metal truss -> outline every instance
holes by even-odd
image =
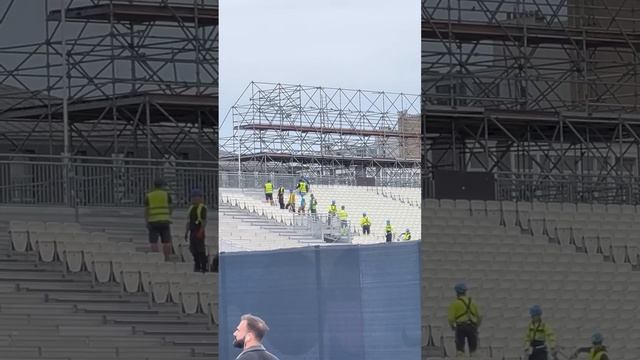
[[[547,0],[422,0],[422,92],[423,174],[427,183],[433,170],[444,169],[487,171],[495,173],[501,198],[530,200],[535,199],[566,201],[636,202],[640,199],[637,183],[640,151],[640,87],[638,47],[640,43],[640,4],[631,1],[601,0],[568,0],[551,2]]]
[[[262,83],[251,82],[232,110],[234,134],[232,155],[223,160],[235,160],[240,171],[258,171],[270,173],[303,173],[310,176],[341,175],[395,179],[415,179],[419,178],[420,146],[419,96],[415,95],[297,85]]]
[[[33,4],[44,7],[46,25],[43,41],[0,47],[0,92],[5,101],[0,102],[0,129],[12,152],[19,153],[29,149],[56,154],[63,152],[61,148],[68,135],[70,154],[107,156],[112,153],[133,153],[137,156],[157,157],[170,156],[178,158],[185,152],[197,154],[201,159],[214,160],[217,156],[218,108],[218,0],[151,1],[147,0],[68,0],[60,3],[66,3],[66,11],[51,7],[52,2],[44,1]],[[11,16],[11,6],[6,11]]]

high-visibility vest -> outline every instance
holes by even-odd
[[[330,205],[328,213],[334,215],[337,213],[337,206],[333,204],[331,205]]]
[[[411,240],[411,233],[409,232],[405,232],[404,234],[403,232],[402,239],[406,241]]]
[[[278,191],[278,195],[284,195],[285,192],[285,188],[284,187],[280,187]]]
[[[266,182],[264,186],[265,190],[265,194],[272,194],[273,190],[273,184],[270,182]]]
[[[590,355],[590,359],[593,360],[599,360],[601,359],[603,355],[607,355],[607,359],[608,357],[605,347],[601,347],[595,348],[595,347],[591,349]]]
[[[147,194],[148,204],[148,222],[152,223],[157,222],[170,221],[169,195],[167,191],[161,189],[157,189],[152,191]]]
[[[203,208],[205,207],[204,204],[198,204],[196,210],[196,220],[195,224],[198,225],[202,224],[203,223],[202,212]],[[188,216],[190,216],[192,209],[193,211],[194,205],[191,205],[188,211]]]
[[[465,296],[460,296],[450,305],[449,312],[449,322],[452,324],[471,323],[477,325],[479,324],[480,318],[478,310],[476,304],[472,303],[472,299]]]
[[[299,181],[298,187],[301,193],[306,193],[307,191],[307,189],[306,182],[302,181],[300,183]]]
[[[346,221],[348,217],[347,211],[342,209],[338,211],[338,218],[342,221]]]
[[[317,202],[314,198],[313,200],[312,198],[310,206],[310,210],[315,211],[317,207]]]
[[[370,218],[369,220],[368,216],[365,216],[361,218],[360,222],[361,226],[370,225],[371,225]]]
[[[296,200],[294,192],[293,194],[292,192],[289,196],[288,202],[291,204],[295,204]]]
[[[392,233],[393,230],[391,225],[386,225],[385,228],[385,233],[389,234]]]
[[[539,322],[533,322],[532,320],[529,324],[525,339],[525,349],[529,348],[534,342],[543,344],[547,345],[551,349],[555,349],[555,336],[551,328],[545,323],[541,321]]]

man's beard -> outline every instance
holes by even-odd
[[[244,348],[245,338],[246,337],[244,337],[240,339],[234,338],[233,345],[236,348],[244,349],[242,348]]]

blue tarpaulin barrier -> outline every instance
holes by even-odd
[[[249,313],[262,317],[271,328],[263,342],[267,349],[283,360],[420,360],[421,342],[420,276],[419,241],[361,246],[352,245],[312,247],[259,252],[222,253],[220,257],[220,360],[234,359],[241,351],[232,347],[234,331],[242,314]]]

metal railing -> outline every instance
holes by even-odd
[[[640,203],[640,178],[635,176],[599,175],[520,173],[495,173],[496,200],[527,201],[589,203],[636,204]]]
[[[0,155],[0,204],[38,204],[54,206],[66,206],[135,207],[143,206],[145,193],[150,190],[155,179],[159,177],[164,179],[176,205],[181,206],[188,204],[191,188],[198,188],[204,191],[208,205],[218,205],[218,178],[215,163],[206,162],[177,161],[172,159],[158,160],[145,159],[73,157],[29,155]]]
[[[640,204],[640,177],[635,176],[576,174],[523,173],[509,172],[498,172],[493,174],[495,189],[495,200],[521,201],[526,202],[538,201],[543,202],[594,203],[609,204]],[[435,189],[436,185],[432,177],[428,173],[423,177],[422,192],[422,198],[427,199],[436,197]]]

